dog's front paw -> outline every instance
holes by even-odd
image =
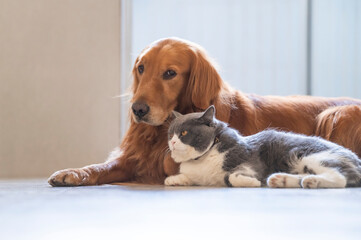
[[[49,177],[48,182],[51,186],[75,186],[88,185],[91,183],[89,182],[90,178],[89,173],[82,169],[64,169],[66,170],[61,170],[56,172]]]
[[[178,174],[180,175],[171,176],[166,178],[164,184],[168,186],[184,186],[191,185],[191,181],[184,175],[182,174]]]

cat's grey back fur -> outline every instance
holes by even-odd
[[[250,136],[244,137],[236,130],[228,127],[220,122],[217,132],[221,132],[220,139],[220,143],[217,147],[219,152],[227,151],[223,165],[223,170],[231,172],[243,163],[247,163],[252,169],[257,169],[258,178],[264,183],[267,177],[271,174],[277,172],[289,172],[296,161],[309,155],[326,151],[340,155],[340,159],[348,159],[343,161],[333,161],[333,159],[323,162],[324,167],[337,167],[343,174],[355,179],[355,183],[361,179],[361,166],[360,161],[354,153],[336,144],[315,136],[306,136],[301,134],[297,134],[270,129],[265,130]]]

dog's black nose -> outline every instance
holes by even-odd
[[[141,103],[137,103],[137,102],[132,105],[132,107],[133,113],[140,119],[146,115],[149,111],[149,106],[147,104]]]

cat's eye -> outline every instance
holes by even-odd
[[[181,136],[183,136],[187,135],[188,132],[186,131],[182,131],[181,134]]]

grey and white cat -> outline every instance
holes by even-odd
[[[165,185],[203,185],[245,187],[258,187],[267,185],[271,187],[304,188],[339,188],[355,186],[361,186],[361,160],[351,151],[338,145],[317,137],[311,137],[298,134],[282,132],[274,130],[266,130],[250,136],[244,137],[225,123],[215,119],[215,109],[212,105],[205,112],[182,115],[174,112],[175,118],[169,127],[168,136],[168,142],[172,158],[181,165],[179,175],[170,176],[165,179]]]

